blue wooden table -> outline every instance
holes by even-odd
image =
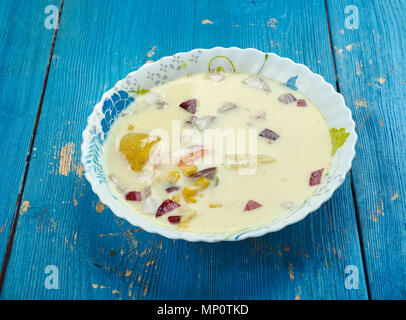
[[[406,1],[318,0],[298,1],[233,0],[131,1],[85,0],[43,0],[27,1],[1,0],[0,5],[0,164],[0,229],[1,299],[343,299],[406,299],[406,45]],[[149,61],[181,51],[216,46],[254,47],[267,52],[273,52],[305,64],[332,84],[343,94],[357,124],[356,129],[359,136],[353,167],[345,182],[328,202],[304,220],[277,233],[238,242],[209,244],[170,240],[141,230],[114,216],[94,195],[85,179],[80,161],[81,135],[89,115],[103,93],[117,81]]]

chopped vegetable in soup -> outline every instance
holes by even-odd
[[[104,144],[104,164],[109,186],[115,196],[128,206],[134,213],[163,226],[184,231],[218,233],[236,231],[262,225],[291,213],[318,189],[330,167],[331,151],[329,128],[324,118],[312,101],[301,93],[273,80],[261,76],[235,73],[209,73],[183,77],[149,89],[147,93],[137,98],[115,121]]]

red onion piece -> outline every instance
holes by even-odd
[[[173,192],[179,189],[180,188],[176,186],[173,186],[166,188],[166,192],[169,193]]]
[[[169,212],[174,210],[180,206],[177,202],[173,201],[174,200],[166,199],[168,200],[164,200],[157,210],[156,214],[156,218],[157,217],[161,216]]]
[[[253,201],[254,200],[249,200],[246,205],[244,211],[248,211],[253,210],[257,208],[258,208],[263,206],[257,202]]]
[[[306,107],[307,105],[307,104],[306,100],[302,99],[298,99],[300,100],[297,100],[297,106],[300,107]]]
[[[173,224],[178,224],[180,222],[181,218],[181,216],[170,216],[169,218],[168,216],[168,221]]]
[[[137,191],[132,191],[128,192],[125,196],[125,199],[129,201],[142,201],[141,193]]]
[[[193,114],[196,112],[196,104],[197,102],[195,98],[188,100],[181,103],[179,106],[180,107],[189,112]]]
[[[321,183],[321,179],[323,174],[324,168],[317,170],[312,172],[309,181],[309,186],[313,186],[318,185]]]
[[[215,177],[216,172],[217,168],[215,167],[210,167],[212,168],[207,168],[194,173],[188,176],[190,178],[207,177],[205,178],[211,179]]]
[[[290,94],[292,93],[287,93],[282,95],[278,98],[280,102],[281,101],[284,104],[288,104],[293,102],[297,100],[294,95]]]
[[[266,128],[267,129],[265,129],[258,135],[265,138],[266,138],[270,140],[277,140],[280,136],[278,134],[271,130]]]

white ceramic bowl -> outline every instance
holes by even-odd
[[[104,204],[108,206],[116,215],[147,231],[160,234],[168,238],[211,242],[225,240],[239,240],[251,237],[257,237],[270,232],[274,232],[303,219],[310,213],[316,210],[331,197],[333,193],[343,182],[355,155],[354,149],[357,138],[355,131],[355,124],[342,96],[328,83],[319,75],[315,74],[307,67],[272,53],[264,53],[253,48],[243,49],[234,47],[228,48],[217,47],[210,49],[198,49],[162,58],[156,62],[144,65],[136,71],[129,74],[125,79],[118,81],[112,89],[104,93],[101,100],[94,108],[93,113],[89,116],[87,126],[83,133],[83,142],[81,148],[85,175],[93,190]],[[152,222],[135,213],[110,192],[103,169],[102,158],[102,144],[113,122],[121,112],[145,90],[162,83],[189,74],[200,73],[210,71],[238,72],[261,75],[278,80],[293,89],[301,91],[317,105],[327,120],[332,138],[333,151],[332,164],[322,183],[313,196],[297,207],[288,215],[259,227],[249,228],[231,233],[196,233],[167,228],[163,227]]]

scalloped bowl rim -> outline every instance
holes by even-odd
[[[102,192],[98,187],[98,182],[85,170],[84,174],[91,186],[92,191],[97,195],[102,203],[108,206],[117,217],[126,219],[131,224],[139,227],[151,233],[156,233],[171,239],[180,239],[193,242],[200,241],[208,242],[229,241],[236,241],[254,237],[259,237],[269,233],[279,231],[287,226],[298,222],[304,219],[311,213],[319,209],[321,205],[330,199],[335,191],[345,182],[345,178],[333,185],[319,202],[309,210],[303,210],[289,214],[267,223],[244,231],[240,231],[239,237],[227,238],[230,232],[216,233],[201,233],[184,231],[184,232],[164,227],[154,223],[148,223],[146,219],[142,218],[137,214],[132,213],[140,219],[124,215],[114,208],[114,203],[104,198]],[[92,122],[102,111],[103,102],[119,89],[121,84],[127,79],[147,70],[153,66],[177,55],[181,55],[190,54],[197,51],[232,50],[251,51],[261,54],[266,54],[282,62],[295,66],[299,71],[304,72],[316,78],[322,83],[328,87],[329,93],[337,97],[341,106],[342,112],[346,112],[346,116],[350,123],[349,133],[353,138],[349,151],[349,156],[345,159],[340,160],[343,166],[344,178],[350,170],[355,154],[355,145],[358,138],[355,129],[355,123],[352,117],[352,112],[346,105],[344,97],[339,93],[335,89],[331,84],[325,81],[324,77],[311,71],[306,65],[295,62],[289,58],[283,57],[271,52],[267,53],[254,48],[222,47],[214,47],[209,49],[198,48],[185,52],[179,52],[173,55],[163,57],[152,63],[145,64],[136,70],[131,72],[124,78],[116,82],[114,86],[109,90],[104,92],[100,100],[94,107],[92,112],[88,118],[86,127],[82,134],[81,155],[81,163],[85,166],[85,161],[84,157],[89,143],[87,138]]]

